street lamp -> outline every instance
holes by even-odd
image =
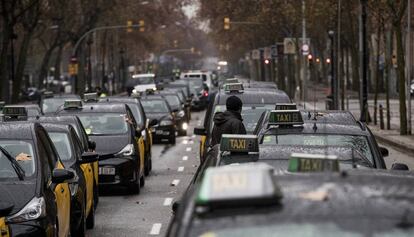
[[[330,39],[331,44],[330,45],[330,54],[331,54],[330,58],[331,72],[330,70],[331,82],[331,93],[332,100],[331,104],[330,109],[337,109],[336,106],[337,97],[336,92],[336,83],[335,76],[334,49],[334,41],[335,33],[333,30],[329,30],[328,33],[328,35]]]

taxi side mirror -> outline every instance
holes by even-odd
[[[6,202],[0,202],[0,215],[1,217],[8,216],[12,210],[14,206],[13,204]]]
[[[151,127],[157,125],[158,121],[157,119],[151,119],[149,123],[149,127]]]
[[[396,163],[392,164],[391,170],[399,170],[404,171],[402,170],[408,171],[409,169],[407,165],[402,163]]]
[[[383,157],[385,157],[389,156],[389,152],[387,148],[383,147],[379,147],[380,152]]]
[[[89,140],[88,142],[88,146],[89,150],[95,150],[96,148],[96,142],[94,141]]]
[[[205,128],[203,127],[196,127],[195,126],[194,131],[193,133],[197,135],[204,136],[208,135],[207,134],[207,132]]]
[[[98,161],[98,154],[95,152],[84,152],[82,155],[81,160],[79,160],[79,163],[82,164],[91,163],[97,161]]]
[[[74,173],[71,171],[64,169],[54,169],[52,173],[52,183],[53,183],[57,184],[66,182],[74,178]]]

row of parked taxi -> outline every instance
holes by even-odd
[[[19,236],[85,236],[86,229],[94,227],[96,210],[99,202],[99,192],[118,187],[124,188],[128,193],[139,194],[145,183],[145,177],[151,174],[152,166],[152,154],[151,150],[153,142],[164,142],[175,144],[177,136],[186,135],[191,115],[191,97],[187,90],[187,83],[177,84],[160,91],[149,91],[131,96],[120,96],[100,97],[95,93],[85,94],[82,99],[79,95],[44,93],[39,104],[1,105],[0,130],[0,237]]]
[[[200,143],[201,164],[182,198],[174,203],[173,208],[174,216],[168,228],[167,236],[200,236],[204,237],[265,236],[414,236],[414,175],[405,164],[397,163],[387,168],[384,159],[389,155],[387,149],[378,145],[375,138],[367,125],[356,120],[352,114],[346,111],[299,110],[289,97],[274,84],[266,82],[256,82],[245,79],[227,79],[222,85],[207,109],[203,125],[194,129],[194,133],[201,136]],[[239,97],[243,103],[241,115],[248,134],[222,134],[220,144],[212,146],[211,141],[214,114],[225,109],[226,98],[233,95]]]

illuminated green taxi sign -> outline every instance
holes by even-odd
[[[85,93],[84,96],[84,101],[89,102],[94,102],[98,100],[98,96],[96,92],[94,93]]]
[[[303,119],[301,114],[299,110],[273,110],[270,112],[269,119],[269,125],[299,125],[303,124]]]
[[[288,171],[291,172],[337,172],[340,170],[339,165],[339,161],[337,157],[333,155],[306,154],[293,153],[289,160]]]
[[[244,91],[244,88],[242,83],[228,83],[224,85],[224,88],[225,92],[240,92]]]
[[[65,100],[64,105],[64,109],[77,109],[82,108],[82,101],[80,100]]]
[[[275,107],[275,110],[297,110],[297,107],[295,103],[277,103]]]
[[[258,137],[255,135],[248,135],[228,134],[223,134],[221,139],[220,146],[220,151],[237,152],[259,152]]]
[[[234,166],[230,166],[212,167],[207,169],[204,176],[198,193],[196,199],[196,204],[201,206],[222,205],[230,206],[234,205],[238,206],[243,205],[267,205],[273,203],[279,203],[282,196],[281,190],[274,180],[273,173],[274,171],[272,167],[263,163],[256,163],[252,164],[245,164]]]

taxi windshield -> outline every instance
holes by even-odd
[[[367,138],[363,136],[347,135],[338,135],[322,134],[318,135],[312,134],[289,134],[277,135],[271,134],[273,135],[264,135],[262,144],[267,145],[272,145],[276,144],[281,145],[320,146],[338,146],[351,147],[358,151],[362,154],[373,164],[373,157]]]
[[[142,100],[141,102],[144,109],[145,113],[169,113],[169,110],[167,105],[165,101],[161,100]]]
[[[180,107],[181,103],[178,96],[176,95],[167,95],[163,96],[165,97],[171,107],[177,108]]]
[[[137,104],[133,103],[128,103],[128,107],[129,106],[134,117],[136,122],[141,125],[143,124],[142,118],[138,108]]]
[[[269,110],[273,109],[275,105],[274,104],[270,104],[268,105],[244,105],[242,108],[241,114],[243,121],[243,123],[246,129],[247,133],[253,133],[256,127],[257,123],[261,116],[263,112]],[[215,108],[214,113],[218,112],[222,112],[226,111],[226,106],[224,105],[217,105]],[[211,130],[213,127],[212,125]]]
[[[126,119],[124,114],[114,113],[83,113],[78,115],[79,119],[80,119],[85,130],[88,135],[111,135],[124,134],[128,132],[128,128]]]
[[[41,106],[43,113],[53,113],[57,111],[60,106],[62,106],[67,99],[63,98],[52,98],[48,99],[43,99]]]
[[[11,156],[15,158],[18,163],[24,171],[25,177],[31,177],[35,172],[35,165],[34,152],[32,144],[28,142],[23,141],[7,140],[0,140],[0,146],[6,150]],[[0,178],[18,178],[18,174],[15,171],[11,163],[4,154],[0,152]]]
[[[49,136],[51,139],[57,151],[60,158],[64,161],[70,160],[72,157],[72,152],[70,143],[69,138],[67,133],[59,132],[49,132]]]

